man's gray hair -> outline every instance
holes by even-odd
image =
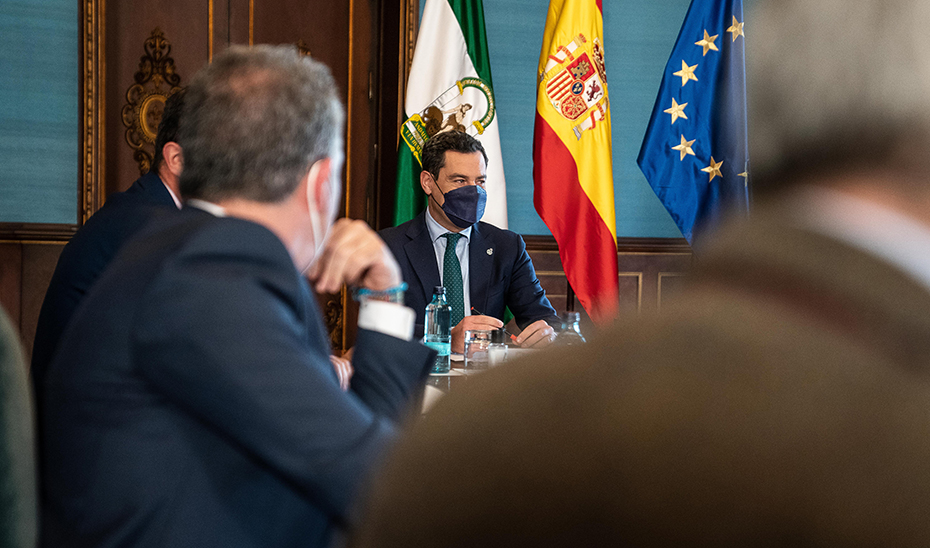
[[[831,174],[847,170],[880,166],[906,171],[927,170],[929,156],[924,148],[930,129],[930,2],[926,0],[755,0],[755,8],[746,16],[747,60],[749,68],[751,161],[755,180],[774,183],[777,179],[801,176],[815,172]]]
[[[332,75],[326,66],[298,53],[295,47],[277,46],[233,47],[215,58],[212,63],[199,71],[188,88],[178,138],[184,152],[184,166],[180,181],[180,190],[185,199],[196,198],[216,202],[231,198],[241,198],[263,202],[278,202],[291,195],[312,164],[322,158],[340,156],[344,114]]]

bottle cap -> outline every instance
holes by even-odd
[[[438,294],[441,295],[445,294],[445,290],[444,286],[439,285],[434,287],[433,294],[436,295]]]
[[[503,329],[496,329],[491,332],[491,344],[504,344],[506,341],[506,337],[505,333]]]

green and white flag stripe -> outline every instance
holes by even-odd
[[[412,218],[426,207],[426,200],[419,183],[420,164],[419,157],[423,142],[436,132],[454,129],[464,130],[481,141],[489,158],[486,185],[488,200],[483,220],[502,228],[507,228],[506,190],[500,145],[496,107],[493,97],[491,73],[481,0],[427,0],[424,8],[405,98],[405,122],[401,129],[401,139],[398,149],[397,197],[394,222],[399,224]]]

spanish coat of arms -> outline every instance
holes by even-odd
[[[590,43],[583,34],[579,34],[567,45],[559,48],[555,55],[551,55],[544,69],[539,76],[540,85],[545,85],[546,95],[554,108],[560,115],[575,124],[572,129],[579,140],[583,132],[595,126],[598,121],[606,117],[608,106],[606,87],[606,73],[601,45],[597,37]]]

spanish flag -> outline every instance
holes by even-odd
[[[537,211],[555,237],[566,276],[584,308],[594,320],[601,323],[609,321],[615,316],[618,306],[618,270],[611,151],[611,135],[607,83],[602,43],[603,27],[601,0],[551,0],[538,68],[537,101],[534,142],[534,203]]]

